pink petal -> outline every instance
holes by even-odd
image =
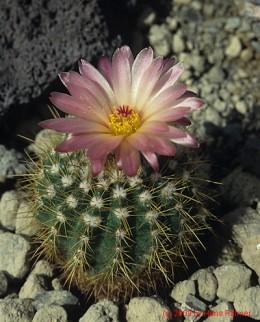
[[[181,63],[176,64],[159,79],[153,91],[153,95],[155,95],[159,92],[162,91],[171,86],[174,85],[181,75],[183,73],[184,67],[183,63],[179,62]]]
[[[119,49],[117,49],[114,54],[112,58],[112,81],[116,99],[117,101],[117,105],[121,106],[124,104],[129,104],[130,98],[131,78],[130,65],[129,61],[123,52]]]
[[[102,56],[99,60],[98,64],[98,68],[101,73],[106,79],[111,87],[112,87],[112,66],[111,62],[109,58],[105,56]]]
[[[80,60],[79,63],[79,68],[80,72],[83,76],[97,84],[102,88],[104,89],[104,90],[112,101],[114,100],[114,94],[112,89],[105,77],[93,66],[91,64],[84,60]]]
[[[146,69],[149,67],[153,60],[153,52],[152,48],[149,47],[142,50],[136,57],[133,63],[132,68],[132,85],[131,92],[132,90],[131,96],[132,100],[131,103],[134,104],[135,102],[137,89],[138,89],[141,79]]]
[[[161,111],[159,117],[156,113],[155,115],[150,117],[149,120],[149,121],[153,119],[153,118],[157,119],[160,118],[160,121],[169,122],[175,121],[187,115],[190,111],[191,110],[190,107],[172,107]],[[147,123],[149,123],[148,121]]]
[[[94,144],[90,145],[90,146],[88,149],[87,154],[90,158],[91,159],[96,159],[103,158],[106,156],[116,148],[121,142],[124,138],[123,134],[122,136],[111,137],[105,141],[96,140],[98,141]]]
[[[126,143],[120,145],[118,155],[119,153],[119,160],[118,160],[122,165],[122,167],[126,175],[131,176],[135,176],[140,166],[140,154],[137,150],[132,148],[133,147]]]
[[[139,129],[138,131],[144,133],[161,133],[168,132],[169,128],[168,124],[166,123],[165,122],[152,120],[152,121],[145,122]]]
[[[85,101],[85,102],[78,98],[63,93],[59,93],[53,92],[50,97],[50,101],[57,107],[64,112],[73,115],[98,122],[104,122],[104,120],[107,124],[107,119],[104,117],[106,116],[103,112],[103,116],[100,111],[96,111],[95,106],[92,108],[89,103]],[[93,101],[90,100],[91,103],[94,104]]]
[[[56,149],[59,152],[64,152],[77,151],[79,150],[88,148],[95,144],[99,145],[102,144],[113,137],[111,134],[95,133],[90,133],[86,134],[80,134],[78,135],[74,134],[70,135],[66,138],[64,142],[57,146]]]
[[[159,166],[158,159],[156,154],[152,152],[146,152],[142,151],[142,153],[145,158],[151,166],[155,172],[158,172],[159,170]]]
[[[169,136],[168,136],[172,142],[185,146],[190,147],[198,148],[199,146],[198,142],[191,136],[187,133],[175,128],[171,126],[169,126]]]
[[[142,77],[138,88],[136,94],[136,98],[135,102],[136,110],[141,112],[143,108],[143,106],[150,98],[151,93],[153,89],[161,74],[163,58],[161,57],[156,57],[152,62],[148,68],[144,72]],[[133,98],[132,97],[132,102],[134,102]]]
[[[150,139],[148,135],[141,133],[139,131],[131,135],[127,138],[127,140],[129,143],[131,145],[136,149],[140,151],[148,151],[149,149],[150,143]]]
[[[97,103],[104,108],[107,107],[106,109],[110,114],[112,110],[110,107],[115,105],[115,101],[114,97],[110,97],[106,91],[97,83],[84,77],[77,73],[71,71],[67,73],[61,73],[60,78],[65,85],[68,89],[71,94],[72,95],[79,98],[83,96],[87,98],[89,96],[96,99]]]
[[[162,74],[166,73],[169,69],[173,67],[176,61],[176,58],[174,57],[170,57],[172,58],[167,58],[163,59],[163,65]]]
[[[128,59],[130,66],[132,66],[134,59],[133,54],[130,48],[131,47],[124,45],[126,46],[122,46],[120,49],[121,51],[125,56]]]
[[[190,107],[191,110],[193,110],[204,107],[205,106],[205,102],[201,99],[196,97],[189,97],[187,98],[180,98],[176,100],[174,106],[177,107]]]
[[[149,148],[150,150],[150,152],[154,152],[161,155],[170,156],[174,155],[176,153],[176,149],[174,145],[167,139],[153,136],[151,139]]]
[[[147,107],[148,108],[144,109],[143,116],[143,120],[146,120],[153,115],[154,115],[158,113],[158,119],[160,116],[160,111],[170,107],[174,106],[175,104],[176,99],[180,97],[186,90],[187,89],[187,85],[179,83],[169,87],[163,91],[161,92],[156,96],[148,103],[147,102]]]
[[[73,117],[69,118],[58,118],[46,120],[39,123],[39,125],[43,127],[44,128],[56,130],[57,132],[70,133],[79,133],[77,134],[84,133],[98,132],[105,133],[109,133],[111,132],[109,128],[99,123],[94,122],[84,119],[76,117]]]
[[[102,170],[104,166],[106,159],[106,157],[102,159],[91,159],[92,171],[92,177],[95,178]]]

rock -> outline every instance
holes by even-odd
[[[138,298],[132,298],[127,306],[126,319],[127,322],[143,322],[149,320],[149,322],[166,322],[170,321],[171,317],[171,311],[166,305],[155,298],[142,297]]]
[[[239,26],[240,28],[241,23],[241,19],[242,18],[238,17],[232,16],[234,17],[228,17],[225,24],[225,30],[231,32],[229,31],[233,31],[236,30]]]
[[[234,315],[233,317],[232,313],[234,310],[234,309],[231,303],[227,302],[220,302],[220,303],[206,311],[204,314],[204,316],[210,316],[203,322],[232,322],[234,319]]]
[[[195,284],[193,280],[185,280],[175,284],[171,292],[170,296],[176,301],[180,303],[186,302],[185,301],[188,294],[193,294],[194,296],[196,291],[195,287]]]
[[[237,293],[245,290],[250,287],[252,271],[241,264],[235,263],[230,264],[226,264],[216,268],[213,272],[217,279],[218,283],[217,296],[221,299],[233,302]]]
[[[255,271],[259,278],[260,278],[260,235],[258,235],[247,240],[244,245],[241,256],[242,256],[243,261],[253,270]]]
[[[20,202],[19,201],[19,193],[14,190],[10,190],[12,191],[8,191],[4,192],[1,198],[0,203],[0,224],[5,228],[9,230],[14,230],[15,228],[17,212],[19,207]]]
[[[0,300],[0,321],[3,322],[9,322],[13,321],[18,322],[31,322],[35,313],[35,310],[32,304],[32,301],[28,299],[2,299],[4,300]]]
[[[7,292],[8,286],[8,280],[3,271],[0,271],[0,298],[4,297]]]
[[[237,111],[237,112],[243,115],[246,115],[247,113],[247,107],[245,102],[243,101],[238,101],[235,103],[235,107]]]
[[[197,282],[198,293],[200,297],[201,298],[207,301],[211,302],[215,300],[218,285],[217,280],[213,274],[206,269],[200,269],[191,276],[190,279]]]
[[[193,295],[189,294],[186,299],[185,303],[182,304],[180,308],[182,312],[187,312],[186,320],[187,319],[194,322],[195,322],[199,320],[206,310],[207,306],[205,303],[198,299]]]
[[[235,58],[239,56],[242,49],[242,45],[240,39],[237,35],[233,35],[230,39],[227,47],[226,48],[225,53],[228,58]]]
[[[59,279],[58,278],[54,278],[51,282],[51,283],[53,290],[59,290],[57,291],[63,290],[63,287]]]
[[[259,321],[260,317],[260,286],[255,286],[257,287],[253,287],[249,288],[243,292],[240,292],[236,294],[234,302],[234,307],[237,312],[241,312],[244,313],[244,316],[248,316],[253,319]]]
[[[17,234],[21,234],[25,236],[29,236],[29,237],[34,235],[36,231],[36,227],[33,223],[32,217],[32,213],[30,205],[27,201],[23,200],[20,204],[16,215],[15,228],[15,233]]]
[[[217,110],[213,109],[215,108],[207,107],[205,110],[205,121],[208,122],[209,122],[217,126],[221,126],[222,122],[221,116],[220,115]]]
[[[11,178],[15,175],[22,174],[26,172],[26,169],[24,164],[20,162],[23,157],[23,155],[19,152],[13,149],[9,150],[6,149],[4,145],[0,145],[0,182],[5,182],[6,178]]]
[[[104,53],[111,54],[119,42],[109,31],[100,3],[96,0],[90,0],[86,2],[82,0],[69,0],[59,3],[53,0],[33,2],[29,4],[26,2],[5,0],[0,13],[0,27],[1,63],[0,72],[1,76],[0,85],[1,91],[0,114],[4,113],[12,104],[16,105],[28,103],[31,99],[39,96],[57,77],[58,73],[66,70],[74,65],[80,57],[90,61]],[[113,2],[109,1],[109,17],[114,15]],[[56,36],[62,34],[62,38]]]
[[[213,83],[222,83],[225,76],[223,69],[219,66],[213,66],[209,71],[204,77],[208,80]]]
[[[250,46],[249,48],[246,48],[242,50],[240,57],[241,59],[247,62],[251,59],[252,59],[254,52],[253,54],[253,50]]]
[[[37,295],[42,293],[48,289],[47,283],[43,276],[38,275],[34,274],[30,274],[21,288],[19,294],[19,298],[27,298],[34,299]]]
[[[155,24],[150,28],[149,35],[149,41],[155,52],[155,55],[167,56],[170,52],[170,41],[171,35],[166,26],[167,25],[159,25]]]
[[[52,291],[44,292],[36,296],[35,299],[34,305],[37,310],[48,305],[58,305],[66,307],[73,307],[77,306],[79,303],[79,299],[70,292],[65,290],[59,291],[54,290]]]
[[[27,258],[28,253],[30,249],[30,245],[28,241],[20,235],[17,235],[7,232],[0,234],[0,259],[1,257],[0,265],[0,269],[6,272],[11,278],[15,278],[22,279],[29,270],[29,264]]]
[[[35,265],[35,266],[31,272],[30,275],[43,275],[51,278],[52,277],[54,276],[53,268],[50,263],[49,263],[45,260],[39,260]]]
[[[119,309],[117,305],[116,305],[111,301],[106,300],[102,300],[95,304],[91,305],[89,309],[87,311],[79,321],[80,322],[120,322],[119,317]]]
[[[260,227],[260,219],[259,221],[260,216],[259,212],[249,207],[248,208],[242,207],[235,210],[222,217],[222,220],[231,231],[231,237],[236,244],[241,248],[246,244],[248,240],[254,237],[259,235]],[[245,184],[245,182],[242,183]]]
[[[32,321],[33,322],[66,322],[68,321],[67,317],[67,313],[63,307],[56,305],[48,305],[38,310],[35,315]]]
[[[183,40],[183,36],[181,31],[179,31],[173,35],[172,40],[172,49],[173,53],[179,53],[183,52],[185,48],[185,44]]]
[[[202,56],[195,54],[194,54],[190,56],[192,57],[191,58],[190,63],[192,68],[193,66],[193,68],[196,74],[197,71],[198,72],[200,73],[204,71],[205,67],[205,58]]]

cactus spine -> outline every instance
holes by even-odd
[[[199,175],[199,161],[183,161],[183,156],[172,158],[160,157],[160,173],[154,173],[144,161],[136,177],[126,177],[121,171],[117,170],[112,157],[107,162],[104,170],[95,180],[91,176],[89,162],[82,151],[65,154],[56,153],[52,148],[46,148],[38,161],[29,161],[30,173],[25,180],[30,182],[25,186],[32,206],[33,219],[37,229],[35,240],[38,245],[37,254],[43,254],[60,268],[67,283],[77,285],[83,293],[93,295],[97,298],[106,297],[114,299],[121,297],[126,298],[133,293],[139,293],[146,289],[155,289],[158,281],[170,283],[176,265],[192,253],[192,248],[200,242],[198,234],[209,228],[205,220],[209,213],[203,206],[205,195],[201,189],[204,180]]]

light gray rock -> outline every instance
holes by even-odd
[[[169,308],[165,304],[154,298],[142,297],[138,298],[132,298],[127,306],[126,318],[127,322],[143,322],[149,320],[149,322],[169,322],[171,318],[171,312]]]
[[[233,35],[230,39],[227,47],[226,48],[225,53],[227,57],[231,58],[235,58],[239,56],[242,49],[242,45],[240,39],[237,35]]]
[[[247,106],[245,102],[243,101],[237,101],[235,104],[235,108],[237,111],[238,112],[243,115],[246,115],[247,111]]]
[[[0,269],[7,273],[11,278],[15,278],[22,279],[29,270],[29,264],[27,258],[28,253],[30,249],[30,245],[28,241],[24,237],[7,232],[0,234]]]
[[[8,280],[3,271],[0,271],[0,298],[4,297],[7,292],[8,286]]]
[[[255,271],[259,278],[260,278],[260,235],[258,235],[247,240],[244,245],[241,256],[242,256],[243,261],[253,270]]]
[[[260,320],[260,286],[255,286],[257,287],[252,287],[247,289],[246,291],[238,293],[235,298],[234,304],[234,308],[235,308],[237,312],[245,312],[244,316],[246,316],[247,312],[249,317],[258,321]]]
[[[170,296],[176,301],[180,303],[186,302],[185,301],[188,294],[193,294],[194,296],[196,292],[195,285],[195,284],[193,280],[185,280],[175,284],[171,292]]]
[[[219,83],[223,82],[223,80],[225,76],[223,69],[219,66],[213,66],[205,76],[205,78],[209,80],[210,82],[215,83]]]
[[[234,310],[234,309],[231,303],[227,302],[220,302],[220,303],[213,307],[212,307],[204,313],[204,316],[210,316],[203,322],[232,322],[234,319],[234,315],[233,317],[232,313]]]
[[[241,59],[247,62],[251,59],[253,58],[254,53],[253,48],[249,47],[250,48],[246,48],[242,50],[240,57]]]
[[[204,112],[205,116],[204,115],[205,119],[206,122],[210,122],[217,126],[221,126],[222,122],[222,119],[218,111],[213,108],[209,107],[207,107]]]
[[[244,208],[246,207],[241,207],[229,213],[222,218],[223,222],[231,229],[231,237],[234,242],[241,248],[246,244],[248,240],[255,236],[259,236],[260,226],[260,215],[258,211],[251,208],[252,207]]]
[[[102,300],[90,306],[90,307],[87,311],[79,321],[80,322],[120,322],[119,317],[119,310],[118,306],[111,301],[106,300]]]
[[[53,277],[54,275],[53,269],[52,265],[45,260],[39,260],[35,265],[35,266],[31,272],[30,275],[43,275],[49,277]]]
[[[13,149],[9,150],[6,149],[4,145],[0,145],[0,182],[4,182],[8,178],[12,178],[14,174],[15,175],[19,174],[23,174],[26,172],[25,165],[19,161],[23,158],[23,155],[19,152]]]
[[[240,17],[236,17],[235,16],[227,18],[225,25],[225,30],[229,31],[233,31],[237,29],[239,26],[240,28],[241,23],[241,19]]]
[[[34,274],[30,274],[21,288],[19,294],[19,298],[29,298],[33,299],[39,294],[40,294],[45,291],[48,290],[47,283],[43,276]]]
[[[199,320],[206,310],[207,306],[205,303],[198,299],[193,295],[189,294],[187,297],[185,302],[183,303],[182,304],[180,308],[182,312],[187,312],[187,315],[185,316],[187,321],[190,321],[195,322]]]
[[[59,291],[63,290],[63,287],[59,279],[58,278],[54,278],[51,282],[51,283],[53,290],[57,290]]]
[[[35,298],[34,305],[37,310],[47,305],[58,305],[66,307],[66,306],[73,307],[77,306],[79,303],[79,299],[70,292],[65,290],[59,291],[54,290],[52,291],[44,292],[40,294],[38,294]]]
[[[206,269],[201,269],[197,271],[189,278],[193,281],[197,282],[198,291],[200,298],[210,302],[214,300],[216,296],[217,288],[218,285],[216,277],[210,272]]]
[[[68,321],[67,317],[67,313],[65,309],[63,307],[56,305],[50,305],[42,308],[37,311],[32,321],[33,322],[66,322]],[[91,320],[88,321],[91,322]]]
[[[151,26],[149,33],[149,41],[151,45],[154,49],[156,55],[167,56],[170,52],[170,43],[171,35],[168,29],[167,29],[166,25],[158,25],[154,24],[156,25]]]
[[[32,301],[28,299],[2,299],[4,300],[0,300],[0,321],[3,322],[31,322],[34,316],[35,312],[35,310],[32,304]]]
[[[9,230],[14,230],[15,228],[17,212],[19,207],[20,202],[19,201],[19,193],[14,190],[10,190],[12,191],[8,191],[4,192],[1,198],[0,203],[0,224],[4,227]]]
[[[36,227],[33,223],[33,216],[30,205],[27,201],[23,200],[19,205],[16,216],[15,225],[15,230],[16,234],[21,234],[25,236],[30,236],[34,235],[36,231]]]
[[[172,49],[173,53],[180,53],[184,51],[185,47],[185,43],[183,39],[183,35],[181,31],[179,31],[173,35],[172,40]]]
[[[230,263],[216,268],[213,272],[217,279],[218,283],[217,296],[221,299],[232,302],[234,301],[236,293],[245,290],[250,287],[250,283],[252,271],[241,264],[235,263]]]

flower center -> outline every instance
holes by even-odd
[[[110,120],[109,124],[116,136],[117,135],[129,135],[135,132],[140,126],[140,116],[136,113],[134,109],[129,107],[128,105],[123,105],[121,106],[113,108],[115,109],[114,113],[109,115],[110,119]]]

